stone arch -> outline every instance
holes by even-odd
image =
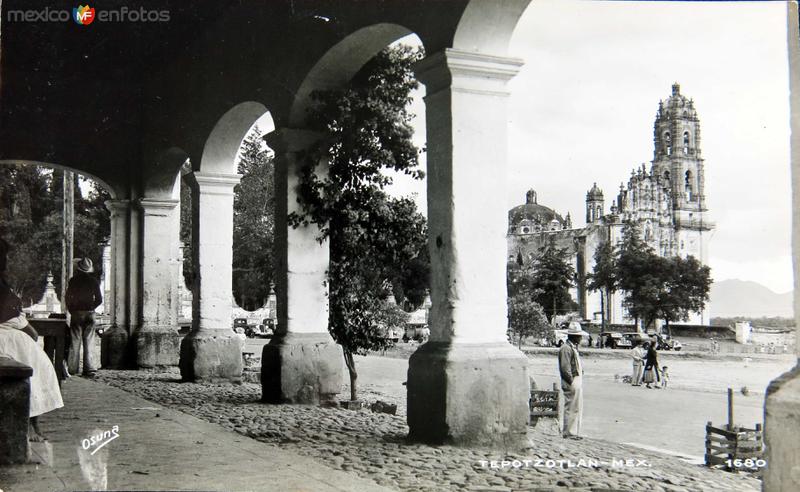
[[[311,93],[317,90],[331,89],[340,87],[349,81],[358,71],[365,64],[381,50],[393,42],[411,33],[411,30],[398,24],[388,23],[380,23],[362,28],[352,33],[328,50],[317,62],[308,73],[297,90],[289,114],[289,126],[293,128],[305,128],[305,120],[308,108],[311,102]]]
[[[180,179],[184,163],[189,159],[189,155],[182,149],[177,147],[171,147],[156,154],[152,161],[152,171],[146,174],[146,179],[142,186],[142,192],[144,197],[156,199],[180,199]]]
[[[218,121],[211,132],[205,143],[200,161],[192,163],[193,169],[204,173],[215,174],[225,174],[229,175],[236,174],[235,162],[242,142],[256,121],[267,112],[267,108],[259,102],[247,101],[236,105],[226,112]]]
[[[471,0],[463,12],[454,36],[452,48],[459,50],[485,53],[498,56],[507,55],[508,47],[516,26],[524,11],[529,4],[529,0]]]
[[[123,190],[113,187],[104,180],[93,174],[67,166],[48,162],[19,159],[0,159],[0,165],[32,165],[73,172],[90,178],[99,184],[110,194],[112,199],[115,199],[126,194]]]

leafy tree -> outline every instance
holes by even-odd
[[[625,291],[626,297],[623,304],[633,316],[644,321],[645,326],[649,326],[657,319],[664,319],[668,329],[670,322],[688,319],[690,313],[702,310],[708,300],[712,281],[709,267],[702,265],[695,257],[660,257],[640,239],[637,224],[631,223],[624,228],[623,240],[617,260],[618,269],[619,289]]]
[[[233,287],[234,295],[239,305],[248,310],[254,310],[262,306],[268,297],[269,289],[273,279],[274,245],[274,168],[272,155],[264,144],[261,132],[256,125],[248,134],[242,143],[238,165],[238,171],[242,176],[240,184],[235,188],[234,209],[233,252]]]
[[[626,223],[623,229],[623,239],[617,251],[616,263],[617,267],[617,289],[626,292],[626,297],[623,303],[628,310],[629,314],[635,318],[638,328],[641,311],[639,307],[641,302],[635,298],[658,279],[652,275],[656,272],[653,269],[652,258],[657,257],[651,248],[643,241],[638,223],[631,221]]]
[[[663,297],[663,301],[659,307],[656,316],[665,321],[669,332],[671,321],[687,320],[690,313],[702,311],[709,299],[710,287],[713,281],[710,274],[710,267],[702,265],[694,256],[688,256],[687,258],[675,257],[667,258],[668,266],[664,286],[666,293]]]
[[[29,305],[39,300],[43,294],[47,272],[53,273],[58,293],[61,280],[63,193],[63,172],[33,165],[0,165],[0,235],[13,246],[6,275],[10,285],[15,289],[25,305]],[[79,176],[75,175],[75,227],[74,257],[90,257],[96,266],[97,275],[102,272],[102,244],[110,233],[110,219],[103,203],[111,196],[97,185],[90,186],[88,196],[84,197],[81,191]]]
[[[392,292],[399,293],[415,306],[421,304],[428,281],[427,231],[425,218],[417,212],[413,200],[389,197],[383,190],[392,180],[383,170],[390,169],[421,179],[424,174],[417,168],[419,151],[412,142],[411,114],[406,110],[413,90],[418,86],[410,66],[422,55],[406,47],[384,49],[364,66],[345,89],[315,92],[312,96],[315,103],[309,113],[310,128],[324,133],[326,138],[304,156],[307,164],[301,171],[299,193],[302,212],[289,215],[290,223],[297,226],[315,223],[320,229],[320,239],[330,238],[330,264],[329,273],[330,317],[329,328],[334,339],[342,346],[351,381],[351,398],[356,399],[357,374],[353,355],[386,348],[392,344],[384,332],[387,328],[400,325],[401,317],[396,306],[387,308],[385,298]],[[318,174],[315,167],[322,161],[327,162],[328,170]]]
[[[570,295],[569,289],[575,285],[576,272],[571,263],[569,252],[564,248],[558,248],[552,239],[550,244],[543,247],[540,251],[540,255],[534,259],[532,268],[533,272],[529,288],[538,291],[533,299],[542,306],[550,322],[554,322],[555,317],[559,312],[564,313],[575,309],[577,305]]]
[[[509,328],[518,339],[518,344],[520,349],[524,338],[532,336],[540,338],[548,335],[551,328],[545,315],[541,305],[533,301],[527,293],[523,292],[508,298],[508,308]]]
[[[593,271],[589,274],[587,288],[591,291],[599,291],[601,302],[601,322],[604,332],[606,325],[608,296],[617,290],[617,272],[616,257],[613,245],[609,240],[600,246],[593,255],[594,263]]]
[[[182,167],[182,176],[180,184],[180,240],[183,247],[183,278],[185,285],[190,287],[194,285],[194,267],[192,257],[192,189],[184,177],[192,170],[190,161],[187,160]]]

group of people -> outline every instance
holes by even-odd
[[[645,341],[643,342],[635,341],[634,346],[631,350],[631,356],[633,363],[633,374],[631,380],[631,386],[640,386],[644,383],[645,387],[649,389],[654,388],[658,389],[667,387],[669,375],[667,366],[660,367],[658,361],[658,354],[656,348],[656,343],[652,341]]]
[[[583,408],[583,376],[584,372],[579,349],[582,338],[590,336],[581,326],[579,322],[570,322],[567,331],[567,340],[558,351],[558,360],[561,385],[564,396],[564,405],[562,437],[572,439],[580,439]],[[655,341],[645,341],[641,343],[636,341],[631,352],[633,360],[633,369],[632,386],[639,386],[644,384],[646,388],[666,388],[669,380],[668,366],[659,367],[658,356]]]
[[[39,336],[23,312],[21,299],[14,292],[7,282],[6,275],[10,245],[0,237],[0,355],[13,359],[32,368],[33,373],[30,379],[29,428],[29,438],[33,441],[42,441],[44,437],[38,425],[38,416],[62,407],[63,403],[59,384],[53,363],[37,342]],[[77,262],[77,271],[69,281],[66,296],[66,303],[70,316],[70,343],[67,358],[68,371],[77,374],[83,348],[83,374],[90,377],[95,374],[96,368],[91,357],[91,349],[95,335],[94,322],[94,310],[102,301],[99,283],[91,275],[93,268],[91,260],[84,257]]]

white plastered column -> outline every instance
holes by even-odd
[[[175,217],[179,212],[179,200],[142,198],[136,201],[141,213],[142,238],[141,259],[141,324],[136,333],[136,362],[139,367],[173,366],[178,364],[180,345],[175,307],[179,302],[177,284],[179,231],[176,227]]]
[[[193,172],[189,179],[192,185],[193,208],[193,261],[195,277],[193,288],[193,317],[192,332],[185,337],[181,345],[180,366],[183,379],[190,381],[237,381],[241,379],[242,367],[242,342],[232,331],[231,308],[232,284],[233,212],[234,189],[242,175]]]
[[[285,128],[274,131],[267,136],[268,143],[275,152],[275,238],[277,315],[278,321],[277,334],[262,351],[262,399],[274,403],[316,403],[333,398],[340,390],[341,380],[342,353],[340,347],[335,344],[328,331],[328,313],[327,271],[329,264],[329,246],[327,240],[319,241],[319,228],[314,224],[293,228],[288,222],[289,213],[302,211],[297,192],[299,181],[298,172],[304,164],[305,152],[319,139],[319,134],[303,130]]]
[[[506,242],[507,216],[505,197],[507,138],[507,82],[520,70],[521,60],[448,49],[431,55],[417,64],[415,71],[426,87],[429,247],[431,255],[431,339],[410,358],[408,378],[408,420],[411,438],[419,441],[512,446],[525,442],[528,419],[528,395],[527,358],[507,342]]]
[[[111,314],[111,329],[103,335],[101,342],[101,359],[103,368],[119,369],[129,366],[129,355],[128,342],[130,334],[130,324],[128,314],[128,305],[130,301],[128,296],[130,220],[131,204],[129,200],[107,200],[105,204],[110,213],[110,232],[111,256],[110,271],[105,273],[109,283],[108,289],[111,293],[111,299],[103,299]]]

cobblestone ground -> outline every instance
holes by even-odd
[[[749,476],[708,469],[665,456],[622,445],[592,439],[568,440],[538,431],[530,433],[532,448],[509,454],[448,446],[437,447],[406,443],[408,429],[404,417],[361,411],[293,405],[272,405],[260,403],[261,389],[258,384],[220,385],[181,383],[178,372],[112,371],[105,370],[98,373],[98,379],[152,401],[184,412],[260,441],[312,457],[329,466],[353,473],[394,489],[408,491],[470,490],[477,491],[580,490],[691,491],[745,491],[760,490],[760,481]],[[645,460],[650,466],[612,466],[611,459]],[[520,460],[521,467],[494,468],[482,462]],[[547,460],[572,460],[573,468],[547,467]],[[364,396],[368,401],[374,396],[368,392]]]

